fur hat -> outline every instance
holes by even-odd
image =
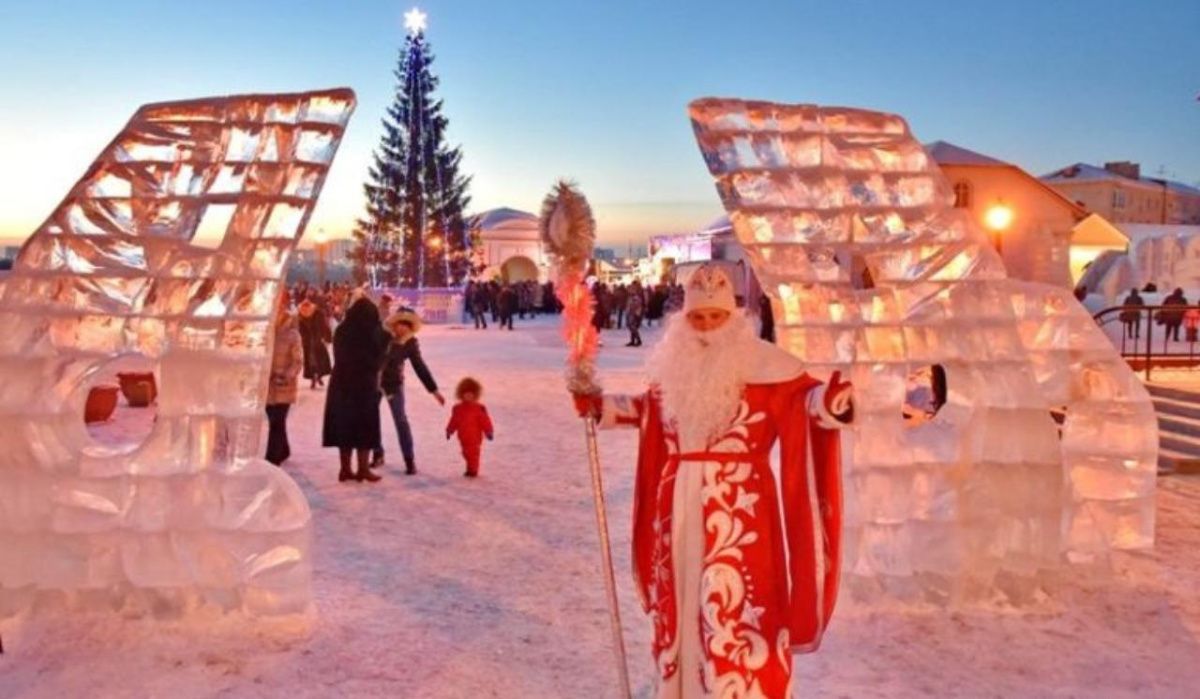
[[[688,279],[683,309],[685,313],[699,309],[719,309],[734,313],[737,308],[732,280],[724,269],[716,265],[705,264],[697,268]]]
[[[401,307],[386,318],[385,325],[390,331],[399,323],[407,323],[412,329],[413,334],[419,333],[423,323],[419,315],[412,309],[405,307]]]

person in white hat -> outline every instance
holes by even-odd
[[[416,336],[422,326],[422,320],[414,310],[402,306],[384,320],[384,327],[389,335],[383,361],[380,384],[383,395],[390,409],[401,449],[407,475],[417,474],[414,442],[406,411],[404,387],[404,365],[410,364],[425,389],[441,407],[445,405],[445,400],[430,370],[425,362]],[[381,464],[384,456],[382,442],[375,451],[375,462]]]
[[[654,621],[653,651],[660,674],[658,698],[746,696],[780,699],[790,696],[792,651],[815,651],[831,614],[837,589],[841,516],[839,428],[853,417],[849,386],[836,372],[826,383],[811,377],[797,357],[757,338],[751,321],[737,308],[732,280],[719,265],[704,265],[688,278],[682,312],[673,317],[647,365],[650,386],[643,395],[576,396],[576,410],[599,419],[602,427],[632,427],[640,431],[634,511],[633,556],[636,581],[644,608]],[[780,452],[778,487],[769,461],[777,444]]]

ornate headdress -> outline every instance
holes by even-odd
[[[696,269],[688,279],[685,296],[684,312],[705,308],[723,309],[732,313],[736,311],[736,300],[732,281],[726,271],[717,265],[705,264]]]

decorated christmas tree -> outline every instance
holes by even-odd
[[[357,243],[351,255],[358,279],[376,285],[422,288],[450,287],[462,285],[470,273],[470,233],[463,212],[468,202],[469,178],[460,175],[461,149],[446,145],[447,118],[442,114],[442,101],[434,96],[439,80],[430,70],[434,58],[424,34],[426,16],[416,7],[404,16],[408,32],[395,75],[398,81],[395,97],[383,120],[384,132],[364,187],[367,203],[365,216],[358,221],[354,234]]]

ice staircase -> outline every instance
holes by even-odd
[[[1160,445],[1159,468],[1160,473],[1200,473],[1200,385],[1193,389],[1149,383],[1147,387],[1151,395],[1158,416]]]

